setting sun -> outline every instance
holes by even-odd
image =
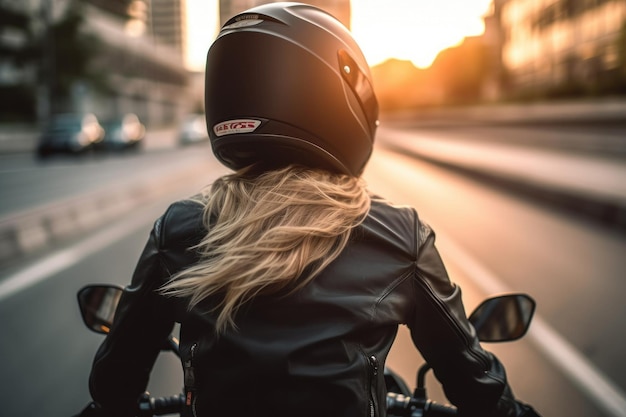
[[[419,67],[428,67],[441,50],[458,44],[467,36],[480,35],[484,30],[482,16],[488,11],[492,0],[352,0],[352,31],[372,66],[391,58],[409,60]],[[217,0],[187,0],[188,8],[188,51],[187,66],[195,71],[203,69],[206,52],[216,34],[218,15]]]

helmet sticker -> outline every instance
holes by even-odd
[[[245,133],[249,133],[254,131],[261,123],[261,121],[252,119],[236,119],[222,122],[217,124],[212,128],[217,137],[232,134]]]

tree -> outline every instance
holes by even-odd
[[[84,13],[81,0],[70,0],[61,19],[54,22],[46,22],[45,13],[30,14],[25,11],[14,10],[0,3],[0,25],[11,30],[20,41],[15,43],[0,42],[0,62],[11,68],[16,76],[10,81],[0,85],[0,96],[11,98],[7,100],[0,100],[0,120],[35,121],[37,114],[38,86],[44,85],[47,89],[52,109],[62,109],[71,97],[73,87],[78,81],[100,88],[106,88],[106,77],[90,64],[101,50],[102,42],[93,34],[86,31]],[[34,31],[43,24],[44,30]],[[41,3],[44,8],[51,3]]]
[[[32,49],[33,41],[33,35],[29,28],[30,18],[25,12],[14,10],[0,2],[0,26],[5,33],[10,33],[13,41],[7,40],[0,41],[0,64],[4,69],[7,75],[4,79],[0,79],[0,96],[4,98],[0,102],[0,120],[27,120],[33,117],[35,112],[34,77],[28,77],[29,69],[33,67],[34,62]]]
[[[106,77],[96,68],[90,65],[102,49],[102,43],[98,37],[92,33],[86,31],[84,27],[85,23],[84,13],[79,0],[71,0],[64,15],[59,21],[53,23],[50,28],[51,44],[41,43],[41,47],[51,47],[53,67],[50,83],[50,89],[52,97],[53,108],[61,106],[70,99],[74,85],[78,82],[89,84],[101,88],[106,88]],[[46,52],[41,50],[42,56]]]
[[[438,55],[430,69],[435,77],[439,80],[439,84],[445,89],[446,95],[446,99],[451,102],[470,102],[480,99],[484,83],[489,71],[488,62],[488,51],[480,37],[475,38],[466,38],[462,44],[456,47],[450,48],[443,51]]]

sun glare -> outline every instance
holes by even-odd
[[[205,64],[206,54],[218,31],[219,10],[217,0],[187,0],[187,9],[186,20],[187,34],[187,54],[185,63],[186,67],[192,70],[199,71],[203,70]]]
[[[372,66],[391,58],[410,60],[418,67],[424,68],[430,65],[441,50],[458,44],[467,36],[480,35],[484,30],[482,16],[488,11],[492,0],[351,0],[352,19],[351,26],[353,34]],[[218,17],[218,0],[187,0],[188,52],[186,66],[197,71],[203,68],[207,50],[216,34]]]
[[[352,31],[371,65],[376,65],[390,58],[409,60],[415,65],[422,68],[430,66],[441,50],[458,44],[467,36],[479,35],[485,31],[482,17],[490,7],[492,0],[352,0]]]

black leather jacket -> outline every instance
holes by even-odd
[[[173,274],[197,260],[195,253],[189,249],[207,232],[202,220],[202,206],[190,200],[174,203],[156,223],[116,314],[114,326],[97,353],[90,378],[90,390],[95,401],[119,415],[130,415],[138,395],[145,390],[151,369],[165,338],[173,329],[175,322],[181,323],[180,345],[188,405],[183,416],[290,416],[357,417],[385,415],[385,389],[382,369],[400,323],[408,325],[415,345],[434,370],[450,401],[468,414],[506,416],[523,415],[520,405],[513,400],[507,385],[504,369],[495,357],[481,348],[465,315],[459,287],[451,283],[434,244],[435,236],[429,227],[420,221],[414,208],[393,206],[379,199],[373,199],[370,214],[354,232],[347,247],[332,264],[303,289],[290,295],[262,296],[241,308],[236,317],[237,328],[215,338],[211,299],[188,312],[184,300],[160,296],[155,291]]]

